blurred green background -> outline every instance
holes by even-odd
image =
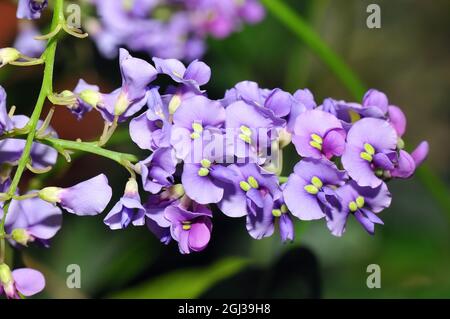
[[[145,227],[110,232],[102,222],[103,217],[80,218],[65,214],[63,228],[53,241],[51,249],[32,248],[15,255],[15,261],[36,267],[44,272],[47,278],[47,290],[38,297],[64,298],[119,297],[136,298],[249,297],[322,298],[441,298],[450,297],[450,261],[449,160],[450,42],[450,2],[446,0],[427,1],[417,0],[376,1],[350,0],[285,1],[293,13],[301,16],[348,65],[368,87],[374,87],[387,93],[391,103],[401,106],[408,118],[407,144],[410,149],[423,139],[430,141],[431,151],[427,163],[428,167],[420,172],[420,178],[391,182],[389,186],[393,196],[393,205],[380,215],[386,225],[377,228],[375,237],[369,236],[359,225],[351,221],[343,238],[337,238],[330,235],[323,221],[297,223],[297,237],[293,244],[281,244],[278,235],[259,241],[252,240],[246,232],[244,219],[228,219],[216,213],[212,240],[205,251],[187,256],[179,254],[176,245],[162,246]],[[207,87],[210,97],[221,98],[225,90],[242,80],[253,80],[268,88],[280,87],[290,91],[306,87],[312,90],[318,103],[329,96],[350,101],[356,100],[349,90],[316,54],[271,10],[262,24],[247,27],[225,40],[208,40],[209,50],[204,59],[212,68],[213,76]],[[104,91],[118,86],[120,79],[117,62],[102,59],[91,42],[66,38],[59,47],[55,80],[57,90],[72,89],[80,77],[99,84]],[[16,104],[20,113],[30,114],[37,95],[41,77],[40,68],[14,69],[9,67],[0,70],[0,83],[8,91],[8,105]],[[77,159],[68,171],[44,176],[46,184],[69,185],[102,171],[106,171],[118,199],[127,177],[115,164],[89,155]],[[101,133],[102,120],[93,112],[82,122],[75,121],[66,110],[57,110],[54,126],[63,138],[94,138]],[[0,4],[0,48],[12,44],[17,28],[14,5],[3,0]],[[371,2],[381,5],[382,29],[367,29],[366,24],[366,8]],[[66,267],[71,264],[81,265],[81,289],[66,289]],[[381,289],[369,289],[366,284],[368,264],[378,264],[381,268]],[[116,137],[114,148],[129,152],[138,152],[124,133]],[[290,148],[285,165],[286,175],[298,159]]]

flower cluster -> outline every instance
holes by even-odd
[[[101,93],[99,87],[80,80],[74,91],[64,91],[74,102],[65,104],[79,120],[84,114],[93,110],[100,112],[106,122],[105,131],[98,145],[104,145],[117,127],[128,121],[131,139],[143,150],[150,151],[150,155],[134,164],[124,163],[132,174],[125,186],[124,194],[105,216],[104,223],[113,230],[146,225],[165,245],[176,240],[181,254],[204,250],[211,237],[214,210],[233,218],[245,217],[247,231],[255,239],[271,236],[278,225],[282,241],[294,240],[294,217],[303,220],[325,219],[332,234],[338,236],[343,234],[348,217],[353,215],[369,233],[373,234],[375,224],[383,224],[377,214],[390,205],[391,199],[386,183],[391,178],[409,178],[428,154],[428,144],[424,142],[410,154],[404,150],[403,136],[407,121],[399,107],[390,105],[385,94],[372,89],[367,92],[361,104],[327,99],[319,106],[306,88],[291,94],[280,89],[261,89],[256,82],[240,82],[226,92],[221,100],[211,100],[200,87],[210,81],[211,71],[206,64],[197,60],[186,66],[178,60],[153,58],[154,65],[130,55],[125,49],[121,49],[119,61],[122,79],[122,86],[109,93]],[[68,188],[50,186],[13,197],[6,218],[5,230],[9,241],[16,246],[24,246],[36,241],[46,246],[61,227],[62,210],[81,216],[96,215],[105,211],[113,193],[105,175],[102,174]],[[6,111],[6,92],[0,89],[0,132],[4,137],[0,142],[0,164],[8,168],[1,180],[5,195],[11,181],[9,176],[25,147],[25,140],[13,137],[27,126],[29,118]],[[37,172],[55,164],[58,150],[44,142],[50,137],[56,137],[56,132],[44,121],[37,125],[42,140],[33,142],[28,168]],[[281,177],[283,149],[292,142],[301,159],[288,179]],[[20,289],[20,281],[3,265],[2,289],[13,298]],[[171,78],[174,83],[164,91],[153,83],[160,76]],[[140,174],[140,184],[136,178]]]
[[[108,208],[112,197],[112,190],[104,173],[69,187],[48,186],[40,189],[18,189],[19,181],[25,169],[37,174],[48,172],[55,164],[59,154],[70,160],[70,150],[90,152],[114,160],[130,173],[121,198],[111,205],[103,220],[112,231],[134,226],[144,226],[165,244],[175,241],[182,254],[201,251],[207,247],[212,235],[214,216],[220,213],[232,218],[244,218],[248,234],[255,239],[272,236],[277,228],[283,242],[295,240],[295,219],[304,221],[324,219],[332,235],[341,236],[345,231],[348,218],[353,215],[368,233],[374,234],[376,224],[384,223],[377,215],[391,204],[391,196],[386,183],[393,178],[409,178],[428,155],[428,142],[423,142],[411,153],[407,152],[402,138],[406,130],[406,117],[399,107],[390,104],[385,93],[372,89],[367,92],[360,103],[336,100],[329,98],[318,104],[309,89],[301,89],[292,94],[278,88],[270,89],[260,88],[256,82],[243,81],[226,91],[221,99],[211,99],[202,88],[211,78],[211,67],[195,59],[187,66],[177,59],[153,58],[153,64],[133,56],[125,49],[119,49],[121,86],[111,92],[102,92],[100,87],[80,79],[75,89],[52,93],[51,85],[55,45],[46,48],[52,53],[35,59],[14,48],[0,49],[0,67],[9,64],[26,66],[44,63],[46,68],[42,89],[32,116],[16,115],[14,106],[8,108],[6,91],[0,86],[0,291],[8,298],[19,298],[40,292],[45,287],[45,279],[40,272],[27,268],[11,270],[5,261],[4,245],[7,240],[13,247],[22,248],[35,243],[47,247],[60,229],[64,212],[82,216],[100,215]],[[199,11],[201,32],[223,36],[231,32],[243,17],[257,20],[258,4],[252,0],[225,5],[229,2],[193,0],[173,2]],[[50,124],[55,106],[65,106],[81,121],[87,112],[99,112],[106,123],[99,141],[89,142],[61,140]],[[160,1],[134,1],[125,9],[120,1],[95,1],[97,6],[106,6],[105,16],[112,13],[114,21],[122,23],[126,35],[113,45],[121,45],[124,39],[132,41],[138,38],[127,35],[128,26],[135,30],[146,30],[149,9],[162,10]],[[127,124],[132,141],[147,155],[143,157],[111,151],[104,148],[117,128]],[[48,2],[43,0],[19,0],[18,16],[30,19],[38,18]],[[283,177],[283,152],[291,142],[300,159],[289,177]],[[54,13],[58,23],[45,39],[54,37],[61,29],[77,37],[84,37],[80,30],[69,30],[61,10],[63,2],[59,1],[59,11]],[[46,97],[54,105],[44,121],[38,120]],[[162,76],[172,81],[168,87],[162,89],[155,81]],[[168,12],[172,22],[179,13]],[[178,55],[170,51],[161,55]],[[136,43],[146,44],[143,38]],[[207,12],[207,20],[200,18]],[[212,6],[216,11],[207,11]]]

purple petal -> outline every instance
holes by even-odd
[[[285,213],[280,216],[279,221],[279,226],[281,238],[283,242],[288,241],[293,241],[295,236],[295,230],[293,221],[289,214]]]
[[[382,183],[382,180],[375,175],[371,167],[369,162],[365,160],[360,157],[361,148],[351,145],[347,145],[344,153],[341,159],[343,166],[348,173],[350,177],[354,179],[359,185],[364,186],[369,186],[374,188],[378,186]]]
[[[266,196],[264,200],[263,209],[258,210],[257,214],[248,214],[246,224],[247,230],[252,237],[256,239],[260,239],[271,236],[274,231],[274,217],[272,214],[273,202],[273,198],[270,196]]]
[[[405,114],[403,112],[399,107],[391,105],[388,109],[388,115],[389,121],[396,131],[399,137],[403,136],[406,130],[407,121],[406,118]]]
[[[103,173],[97,176],[85,181],[68,188],[63,189],[60,194],[60,205],[69,212],[81,216],[96,215],[102,212],[107,207],[112,195],[112,190],[108,183],[108,179]]]
[[[122,77],[122,89],[127,92],[127,96],[129,100],[134,102],[135,100],[143,98],[145,96],[146,90],[147,85],[151,82],[156,78],[157,72],[155,68],[150,64],[144,60],[132,57],[126,49],[120,49],[120,66]]]
[[[393,150],[396,148],[398,137],[394,128],[386,121],[380,119],[368,118],[364,118],[354,123],[347,135],[347,141],[349,145],[356,146],[363,150],[364,143],[369,143],[375,148],[376,152],[387,150]]]
[[[429,145],[427,141],[422,141],[411,154],[412,157],[415,163],[416,167],[420,166],[427,157],[429,152]]]
[[[384,114],[388,112],[388,99],[386,95],[384,93],[374,89],[371,89],[364,94],[362,105],[366,107],[373,106],[374,106],[380,109]]]
[[[196,164],[191,164],[185,163],[183,169],[182,177],[181,178],[183,186],[188,197],[192,199],[201,204],[218,203],[222,199],[224,191],[220,186],[211,179],[211,176],[199,176],[198,172],[201,166]]]
[[[283,194],[286,204],[293,215],[302,220],[314,220],[323,218],[325,215],[320,206],[318,202],[317,198],[310,194],[306,193],[304,188],[308,183],[301,178],[295,174],[291,174],[288,179]]]
[[[211,71],[210,67],[203,62],[197,61],[193,61],[188,66],[184,75],[184,79],[193,81],[200,86],[201,86],[209,82],[211,75]]]
[[[162,59],[154,57],[153,60],[155,64],[156,68],[159,73],[162,73],[168,75],[175,81],[181,83],[184,77],[184,75],[186,71],[186,69],[182,62],[178,60],[174,59]]]
[[[211,229],[204,223],[195,223],[191,225],[191,229],[189,230],[188,243],[190,249],[194,251],[200,251],[204,249],[208,244],[211,236]]]
[[[31,296],[40,292],[45,288],[45,279],[43,275],[38,271],[33,269],[27,268],[17,269],[12,271],[12,275],[14,280],[16,289],[23,295],[27,297]]]
[[[62,221],[62,213],[60,209],[54,205],[37,198],[32,198],[19,201],[12,200],[7,217],[5,226],[7,231],[11,234],[11,231],[17,228],[21,228],[26,230],[35,238],[47,240],[55,236],[56,233],[60,230]]]
[[[345,130],[341,129],[333,129],[326,134],[323,140],[323,146],[322,152],[327,158],[331,158],[333,156],[340,156],[344,153],[345,149],[345,140],[346,134]]]
[[[415,162],[413,158],[410,154],[403,150],[399,150],[399,154],[397,167],[392,170],[391,169],[391,174],[393,177],[404,178],[409,178],[414,172],[416,168]]]

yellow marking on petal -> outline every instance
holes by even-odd
[[[369,162],[372,162],[373,158],[371,154],[370,156],[370,154],[365,152],[361,152],[360,155],[361,158]]]
[[[239,134],[239,138],[248,144],[251,144],[251,138],[247,135],[243,134]]]
[[[191,229],[191,225],[189,224],[184,224],[182,227],[183,230],[190,230]]]
[[[195,132],[199,133],[203,132],[203,126],[199,123],[194,122],[193,124],[192,122],[192,128],[194,131]]]
[[[350,110],[349,113],[351,121],[351,123],[353,123],[359,120],[362,117],[359,114],[354,111]]]
[[[252,132],[250,128],[244,125],[242,125],[241,127],[240,125],[240,130],[244,135],[251,136],[252,134]]]
[[[209,169],[204,167],[201,167],[198,171],[198,175],[202,177],[208,176],[209,174]]]
[[[275,209],[273,210],[272,211],[272,215],[275,217],[280,217],[282,213],[280,209]]]
[[[351,201],[348,206],[351,212],[354,212],[358,210],[358,207],[356,203],[357,202]]]
[[[250,190],[251,188],[251,186],[245,181],[241,181],[239,184],[241,189],[246,192]]]
[[[184,76],[179,73],[175,71],[172,71],[172,74],[179,78],[184,78],[182,77]]]
[[[364,207],[365,203],[364,197],[360,196],[358,196],[355,201],[356,201],[357,207],[360,208]]]
[[[210,160],[206,159],[202,159],[200,163],[201,163],[202,167],[206,168],[210,168],[212,163],[211,162]]]
[[[310,136],[312,141],[317,142],[319,144],[323,144],[323,140],[319,135],[315,134],[311,134],[311,136]]]
[[[174,95],[170,101],[168,107],[170,116],[171,115],[173,115],[181,104],[181,99],[179,95]]]
[[[309,144],[313,147],[321,151],[322,149],[322,145],[319,143],[315,141],[310,141],[310,143]]]
[[[258,189],[259,188],[259,184],[256,179],[252,176],[249,176],[247,180],[249,184],[252,188]]]
[[[322,189],[323,183],[317,176],[313,176],[311,180],[312,186],[313,184],[316,188],[320,189],[321,187]]]
[[[364,147],[365,150],[368,154],[373,155],[375,154],[375,150],[373,146],[371,144],[367,143],[366,144],[365,142]]]
[[[282,213],[287,213],[288,212],[288,208],[286,204],[282,204],[284,205],[281,205],[280,209]]]
[[[200,134],[196,132],[194,132],[190,135],[191,139],[196,139],[200,137]]]
[[[309,193],[309,194],[316,195],[319,191],[317,187],[313,185],[309,184],[309,185],[304,186],[305,191]]]

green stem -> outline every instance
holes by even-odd
[[[42,57],[45,65],[43,79],[41,88],[35,107],[28,123],[29,131],[23,152],[19,160],[17,169],[14,176],[7,194],[12,197],[16,192],[18,185],[30,158],[30,153],[36,133],[36,128],[47,96],[53,92],[53,72],[55,56],[57,45],[57,36],[48,41],[46,49],[44,52]],[[64,0],[55,0],[53,16],[50,29],[55,30],[59,25],[65,21],[63,8]],[[4,213],[0,225],[0,235],[5,235],[5,231],[4,227],[11,199],[4,203]],[[0,261],[4,261],[4,248],[0,252]]]
[[[43,142],[58,149],[71,150],[77,150],[94,154],[113,160],[122,165],[126,165],[127,162],[137,162],[138,160],[137,156],[130,154],[122,153],[109,150],[103,148],[98,146],[96,142],[81,142],[52,138],[44,138]]]
[[[328,47],[326,43],[322,41],[320,37],[308,24],[304,19],[293,11],[281,0],[260,0],[270,12],[283,24],[289,29],[312,50],[316,53],[321,60],[326,64],[347,88],[357,100],[361,100],[363,95],[367,90],[365,86],[352,70],[347,66],[343,60]],[[417,171],[416,175],[420,181],[432,196],[441,206],[450,219],[450,196],[448,188],[436,174],[424,163]]]

